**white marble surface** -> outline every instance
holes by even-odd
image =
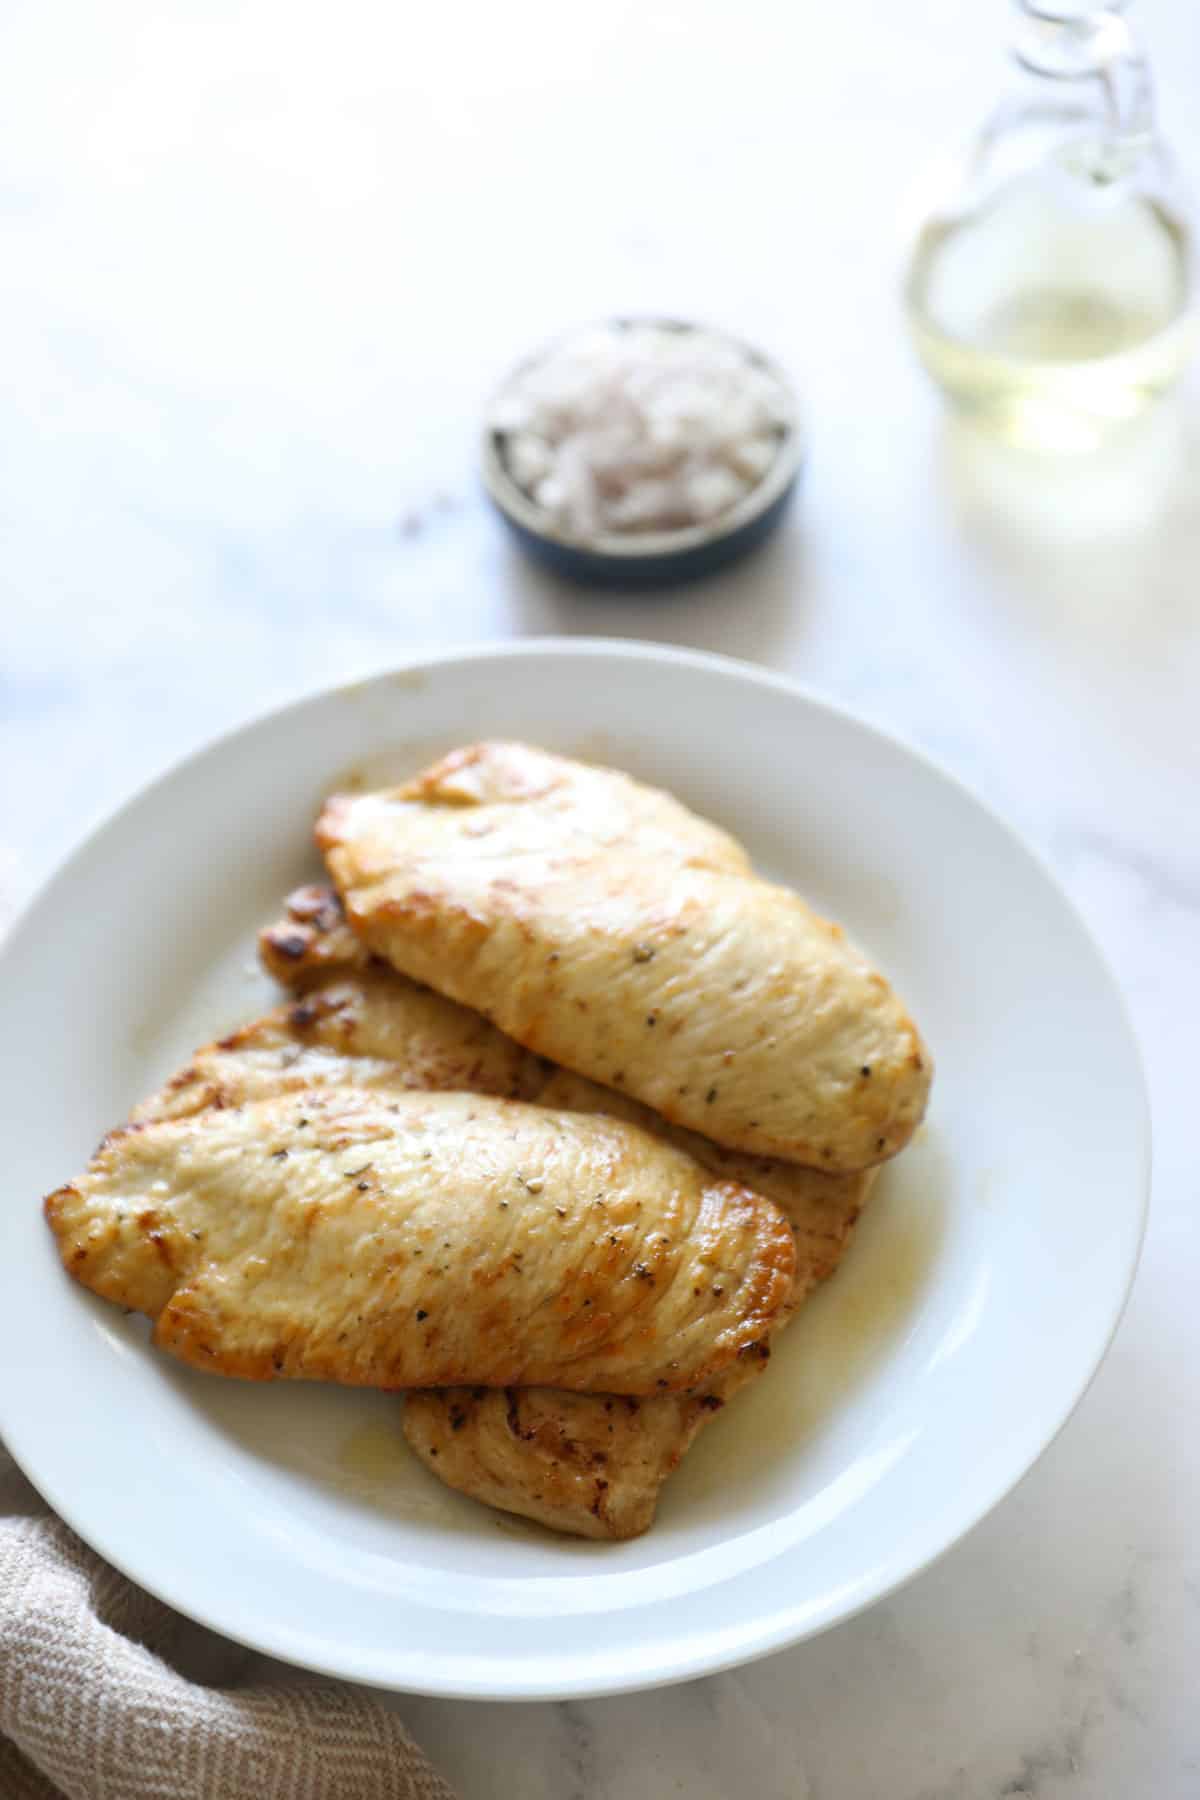
[[[905,182],[928,151],[988,93],[1004,8],[915,0],[906,7],[691,3],[400,7],[359,0],[320,10],[269,0],[213,0],[207,5],[62,2],[9,16],[1,82],[3,657],[2,883],[11,904],[122,794],[214,732],[305,687],[375,668],[413,646],[532,632],[624,634],[716,648],[786,669],[921,745],[957,770],[1046,851],[1118,968],[1144,1046],[1154,1106],[1157,1168],[1152,1224],[1133,1301],[1108,1361],[1073,1421],[1023,1485],[966,1541],[896,1598],[824,1638],[735,1674],[637,1698],[505,1709],[405,1699],[406,1718],[468,1800],[726,1800],[1183,1799],[1200,1793],[1200,1557],[1196,1543],[1198,1366],[1194,1020],[1200,1012],[1200,839],[1195,828],[1200,755],[1200,387],[1141,442],[1097,465],[1059,469],[985,457],[949,429],[909,359],[895,313],[893,224]],[[701,313],[758,337],[794,368],[807,398],[813,457],[802,505],[777,543],[744,570],[670,601],[585,599],[528,570],[503,541],[474,488],[471,434],[482,392],[510,358],[560,324],[621,307]],[[1177,135],[1200,84],[1200,38],[1188,0],[1144,5]]]

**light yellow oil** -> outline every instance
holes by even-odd
[[[799,1319],[804,1356],[797,1385],[802,1395],[798,1411],[806,1433],[823,1424],[837,1405],[870,1371],[913,1321],[939,1247],[944,1222],[933,1206],[891,1207],[885,1200],[880,1210],[883,1229],[874,1233],[864,1226],[857,1246],[852,1244],[845,1263],[825,1289],[812,1297],[808,1319]]]
[[[896,1346],[916,1317],[939,1252],[945,1227],[942,1191],[932,1179],[925,1188],[896,1178],[900,1170],[881,1173],[841,1267],[801,1308],[777,1354],[787,1358],[790,1391],[786,1405],[792,1442],[802,1442],[822,1428]],[[922,1143],[906,1153],[912,1166],[905,1174],[936,1167],[937,1160]],[[774,1396],[763,1395],[779,1405],[781,1382]]]
[[[360,1423],[339,1445],[337,1463],[342,1491],[369,1501],[390,1496],[399,1482],[406,1481],[411,1471],[412,1459],[401,1431],[399,1402],[395,1402],[387,1420],[371,1419]]]
[[[1090,450],[1143,413],[1173,384],[1193,349],[1193,321],[1188,309],[1188,248],[1185,230],[1163,206],[1132,190],[1092,188],[1061,170],[1038,170],[1005,184],[973,215],[931,221],[920,235],[909,272],[906,303],[918,355],[954,402],[987,430],[1022,447],[1059,451]]]
[[[728,1509],[758,1491],[774,1470],[839,1418],[854,1395],[868,1387],[916,1323],[934,1275],[945,1234],[951,1179],[936,1141],[924,1130],[905,1155],[881,1172],[842,1265],[800,1308],[794,1321],[774,1345],[770,1369],[712,1422],[670,1483],[666,1503],[669,1509],[700,1501]]]

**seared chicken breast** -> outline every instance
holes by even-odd
[[[290,896],[285,919],[261,935],[265,966],[305,996],[203,1049],[133,1116],[142,1122],[230,1108],[323,1084],[388,1092],[459,1087],[581,1111],[614,1110],[686,1146],[714,1172],[768,1194],[783,1208],[795,1236],[796,1261],[789,1308],[836,1266],[849,1240],[870,1179],[868,1175],[835,1176],[733,1152],[667,1125],[646,1109],[522,1050],[479,1016],[379,965],[346,926],[336,894],[314,887]],[[651,1524],[661,1487],[696,1435],[743,1383],[765,1367],[765,1358],[745,1355],[700,1389],[645,1398],[568,1392],[556,1387],[442,1387],[409,1394],[404,1416],[405,1436],[432,1472],[473,1497],[570,1533],[603,1538],[631,1537]]]
[[[667,1120],[733,1149],[843,1172],[871,1167],[902,1149],[923,1115],[931,1078],[931,1062],[915,1028],[883,976],[795,894],[755,878],[736,843],[671,800],[622,776],[513,744],[482,744],[454,753],[398,790],[332,798],[322,812],[316,835],[356,935],[400,971],[481,1012],[528,1049],[644,1103]]]
[[[662,1488],[704,1426],[713,1420],[744,1384],[764,1372],[766,1358],[742,1358],[711,1382],[689,1392],[647,1398],[583,1395],[542,1387],[498,1391],[481,1387],[413,1392],[405,1402],[404,1435],[421,1459],[449,1485],[474,1498],[569,1534],[602,1539],[623,1539],[642,1534],[653,1522]],[[817,1171],[796,1168],[789,1213],[798,1253],[788,1318],[812,1289],[834,1272],[846,1249],[875,1171],[852,1177],[824,1177]]]
[[[673,1125],[626,1094],[610,1090],[523,1049],[479,1015],[402,976],[377,959],[363,960],[362,946],[344,924],[336,893],[310,886],[288,897],[286,919],[259,934],[260,955],[265,967],[298,989],[303,998],[200,1050],[186,1067],[133,1113],[134,1118],[167,1117],[208,1104],[230,1104],[323,1079],[342,1084],[424,1089],[459,1089],[528,1101],[559,1110],[609,1114],[655,1134],[688,1153],[716,1176],[753,1188],[782,1208],[819,1266],[825,1237],[841,1246],[846,1216],[852,1221],[869,1185],[866,1172],[842,1175],[726,1148],[701,1135]],[[299,913],[314,922],[307,947],[279,964],[274,948]]]
[[[425,1464],[445,1482],[474,1498],[572,1535],[620,1539],[643,1532],[653,1521],[660,1489],[696,1436],[741,1386],[766,1366],[763,1358],[743,1358],[702,1391],[640,1400],[569,1393],[556,1389],[438,1388],[410,1394],[404,1411],[404,1435]],[[292,1080],[298,1067],[314,1072],[313,1050],[320,1050],[327,1075],[353,1079],[415,1086],[460,1073],[450,1048],[460,1044],[464,1010],[393,973],[330,981],[340,965],[354,969],[361,949],[341,923],[336,895],[308,889],[288,902],[289,918],[261,938],[264,962],[304,989],[323,976],[327,983],[300,1008],[286,1008],[198,1056],[155,1105],[177,1106],[185,1095],[201,1102],[213,1090],[235,1104],[248,1074],[255,1092],[271,1075],[270,1057],[303,1047],[303,1064],[275,1070],[275,1079]],[[790,1309],[835,1269],[849,1243],[872,1173],[837,1176],[728,1150],[670,1126],[637,1103],[523,1052],[481,1020],[495,1050],[507,1045],[510,1055],[482,1055],[483,1037],[471,1039],[472,1079],[500,1084],[488,1088],[569,1110],[614,1111],[686,1148],[711,1171],[764,1193],[781,1207],[793,1230],[797,1255]],[[276,965],[272,943],[295,924],[297,909],[312,937],[307,947]],[[439,1015],[446,1032],[447,1054],[438,1053]],[[386,1047],[398,1060],[379,1058]]]
[[[583,1396],[548,1388],[464,1388],[411,1393],[404,1404],[404,1435],[415,1452],[447,1485],[479,1501],[570,1535],[601,1540],[625,1540],[642,1534],[654,1521],[663,1485],[678,1466],[706,1422],[715,1416],[733,1391],[736,1375],[728,1377],[729,1387],[654,1398]]]
[[[285,1377],[384,1387],[541,1385],[636,1395],[683,1389],[708,1380],[742,1356],[760,1357],[791,1293],[796,1255],[788,1223],[770,1201],[735,1183],[713,1179],[687,1155],[625,1122],[462,1093],[395,1093],[322,1086],[118,1130],[105,1141],[80,1179],[49,1196],[45,1210],[67,1270],[96,1293],[155,1318],[155,1343],[195,1366],[250,1379]]]

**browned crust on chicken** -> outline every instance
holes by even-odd
[[[326,980],[333,969],[343,972],[364,969],[374,961],[368,948],[356,938],[346,921],[339,896],[326,884],[299,887],[286,898],[284,918],[261,931],[259,938],[259,955],[267,971],[285,985],[297,989]]]

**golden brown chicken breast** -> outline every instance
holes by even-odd
[[[701,1389],[646,1398],[582,1395],[544,1387],[497,1391],[481,1387],[415,1392],[405,1402],[404,1433],[412,1449],[449,1485],[477,1499],[572,1535],[622,1540],[643,1533],[653,1522],[662,1488],[700,1432],[749,1380],[764,1372],[766,1359],[743,1358]],[[791,1204],[784,1206],[795,1233],[797,1260],[788,1318],[813,1288],[832,1273],[847,1248],[875,1171],[840,1178],[797,1167],[790,1185]]]
[[[148,1108],[177,1105],[182,1091],[201,1101],[214,1089],[230,1103],[273,1079],[285,1081],[320,1067],[330,1078],[399,1085],[476,1085],[569,1110],[611,1110],[683,1146],[711,1171],[764,1193],[781,1207],[793,1229],[797,1256],[791,1308],[835,1269],[848,1246],[872,1173],[839,1176],[734,1152],[667,1125],[641,1105],[519,1050],[485,1021],[470,1042],[470,1081],[463,1080],[454,1053],[470,1013],[391,972],[331,982],[341,952],[351,969],[360,959],[359,948],[340,922],[336,896],[325,894],[308,951],[286,960],[283,972],[302,988],[323,975],[328,983],[301,1008],[286,1008],[207,1051]],[[404,1435],[425,1464],[444,1481],[472,1497],[571,1534],[616,1539],[638,1534],[652,1523],[660,1491],[699,1431],[765,1362],[744,1357],[703,1391],[638,1400],[569,1393],[556,1389],[437,1388],[410,1394],[404,1410]],[[305,1052],[301,1063],[273,1069],[272,1060],[295,1055],[297,1042]],[[271,968],[270,943],[288,922],[263,933],[264,959]],[[314,889],[298,900],[312,917]]]
[[[367,968],[370,958],[344,925],[337,896],[317,887],[290,896],[285,919],[262,934],[264,963],[306,995],[302,1003],[286,1005],[201,1051],[133,1116],[146,1121],[232,1107],[322,1083],[392,1090],[462,1088],[584,1111],[613,1109],[685,1146],[714,1172],[768,1194],[791,1222],[797,1248],[791,1305],[835,1268],[852,1234],[870,1176],[834,1176],[729,1151],[664,1123],[636,1103],[553,1066],[521,1049],[478,1016],[381,966]],[[573,1393],[554,1388],[439,1388],[411,1394],[404,1415],[405,1436],[432,1471],[472,1497],[574,1534],[605,1538],[633,1536],[651,1524],[661,1487],[701,1428],[765,1361],[745,1356],[701,1391],[641,1399]],[[275,946],[299,927],[301,940],[280,957]]]
[[[736,844],[671,800],[612,771],[592,769],[517,744],[481,744],[453,754],[399,790],[330,799],[316,833],[355,934],[399,970],[480,1011],[531,1050],[645,1103],[666,1119],[734,1149],[847,1172],[877,1164],[903,1147],[924,1114],[931,1064],[915,1028],[882,975],[795,894],[754,878]]]
[[[647,1395],[707,1381],[741,1355],[760,1356],[791,1292],[796,1257],[788,1223],[770,1201],[731,1182],[712,1179],[688,1156],[625,1122],[460,1093],[396,1093],[326,1086],[118,1130],[102,1145],[83,1176],[47,1198],[46,1211],[67,1270],[94,1292],[155,1317],[155,1343],[196,1366],[251,1379],[297,1378],[386,1387],[542,1385]]]

